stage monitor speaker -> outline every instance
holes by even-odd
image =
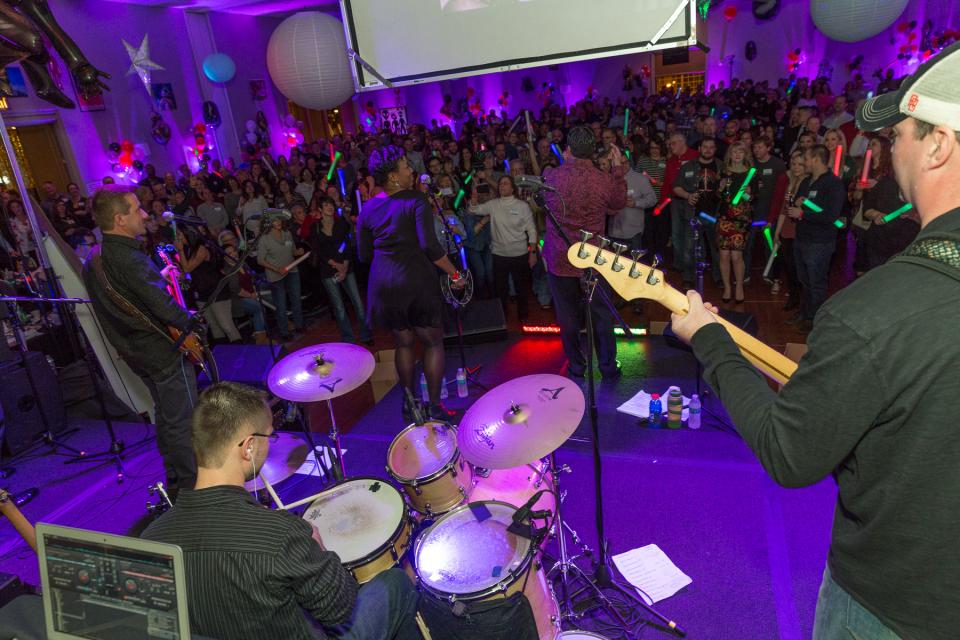
[[[66,430],[67,422],[63,398],[56,373],[42,353],[27,351],[22,363],[19,356],[11,361],[0,364],[0,405],[2,405],[3,421],[0,431],[0,443],[12,456],[28,448],[47,428],[54,435]],[[28,370],[35,383],[31,386]]]
[[[740,312],[721,309],[719,315],[724,319],[756,338],[758,327],[755,317],[751,314]],[[666,344],[672,347],[688,351],[692,351],[691,347],[686,344],[679,339],[672,330],[672,326],[668,324],[663,334]]]
[[[459,310],[465,344],[475,344],[505,340],[507,336],[506,322],[504,313],[499,297],[490,299],[475,299]],[[455,311],[448,304],[445,308],[444,325],[444,339],[446,344],[456,344],[458,337]]]
[[[275,361],[269,345],[218,345],[212,348],[212,355],[216,362],[221,381],[237,382],[267,391],[267,376]],[[198,389],[202,389],[212,385],[209,378],[205,372],[198,376]],[[280,352],[282,346],[278,344],[273,347],[276,353]]]

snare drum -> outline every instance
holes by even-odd
[[[344,481],[320,494],[303,513],[303,518],[316,527],[326,548],[337,553],[345,568],[349,570],[360,584],[365,583],[381,572],[396,566],[409,547],[412,527],[402,495],[385,480],[374,478],[355,478]]]
[[[561,633],[556,636],[556,640],[609,640],[605,637],[595,633],[579,630],[572,630],[570,631],[566,631]]]
[[[443,422],[430,421],[422,425],[410,425],[398,434],[390,446],[387,457],[387,471],[401,486],[416,510],[429,516],[441,514],[464,502],[472,488],[473,469],[460,455],[457,445],[457,432],[453,426]]]
[[[470,501],[499,500],[520,508],[536,493],[541,490],[547,490],[534,505],[533,510],[549,510],[552,516],[556,510],[556,500],[553,493],[553,475],[548,461],[544,459],[528,465],[502,470],[490,470],[486,477],[474,470],[474,487],[470,495]]]
[[[549,588],[536,551],[529,539],[507,532],[517,508],[504,502],[484,501],[461,506],[443,516],[421,534],[416,542],[414,554],[418,583],[428,596],[447,602],[489,602],[500,599],[504,600],[520,591],[526,596],[531,606],[541,640],[553,640],[559,629],[559,607]]]

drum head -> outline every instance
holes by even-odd
[[[386,481],[373,478],[360,478],[345,481],[320,495],[304,512],[303,518],[317,527],[324,545],[328,550],[336,552],[344,565],[359,560],[376,551],[390,540],[403,520],[405,513],[405,505],[401,494]]]
[[[412,425],[403,430],[394,440],[388,453],[388,466],[398,480],[408,482],[429,477],[441,470],[453,459],[457,451],[456,430],[447,423],[431,421],[422,426]]]
[[[604,636],[590,632],[579,630],[564,631],[557,635],[555,640],[606,640],[608,639]]]
[[[506,531],[517,508],[501,502],[487,501],[472,503],[458,508],[444,516],[423,533],[417,544],[416,555],[417,574],[424,585],[437,592],[459,595],[480,593],[502,582],[512,572],[518,571],[529,556],[531,541]]]

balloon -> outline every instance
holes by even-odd
[[[111,170],[115,173],[119,173],[122,169],[122,167],[117,163],[113,163],[111,166]]]
[[[205,101],[203,104],[203,118],[206,125],[214,128],[220,126],[222,121],[218,106],[213,101]]]
[[[211,158],[209,154],[205,154],[202,156],[202,160],[205,162],[207,162],[211,160]]]
[[[297,144],[301,144],[303,143],[305,139],[303,134],[299,132],[298,131],[295,135],[295,139]]]
[[[121,167],[125,168],[129,167],[132,163],[132,159],[129,154],[125,154],[121,155],[119,159],[118,163]]]
[[[135,159],[139,160],[143,160],[147,155],[147,149],[141,144],[136,144],[134,147],[133,155]]]
[[[124,140],[120,146],[124,153],[128,154],[132,153],[134,146],[132,142],[128,140]]]
[[[252,156],[256,153],[256,149],[251,145],[247,145],[244,149],[244,150],[247,154]]]
[[[294,117],[290,114],[287,114],[284,119],[284,125],[291,128],[295,126],[296,121]]]
[[[256,131],[256,123],[252,120],[248,120],[245,124],[246,131],[251,132],[251,133]]]
[[[810,0],[810,15],[817,28],[830,39],[846,42],[858,42],[878,34],[894,23],[907,6],[909,0],[885,0],[881,3],[874,0],[830,0],[829,2]]]
[[[748,61],[753,61],[757,56],[757,46],[755,41],[751,40],[747,42],[745,49],[745,56]]]
[[[215,53],[207,56],[202,63],[203,70],[207,78],[213,82],[224,83],[229,81],[235,76],[236,70],[236,66],[233,60],[228,55],[221,53]]]
[[[110,143],[108,148],[113,152],[119,154],[122,148],[120,144],[115,142],[111,142],[113,143]]]
[[[303,121],[299,120],[298,120],[295,125],[297,129],[302,131],[304,127],[305,126]]]
[[[255,133],[251,132],[247,132],[245,136],[246,140],[252,145],[256,143],[257,141],[257,136]]]
[[[733,20],[736,16],[738,12],[737,7],[733,5],[729,5],[723,9],[723,13],[724,17],[728,22]]]
[[[133,168],[138,171],[142,171],[144,166],[142,162],[139,160],[134,160],[132,164]]]
[[[116,162],[119,157],[119,153],[111,148],[106,153],[108,159],[111,163]]]

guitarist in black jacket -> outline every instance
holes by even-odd
[[[109,341],[134,372],[142,378],[154,399],[158,447],[163,459],[167,483],[172,498],[181,488],[192,488],[196,478],[196,464],[191,445],[190,422],[197,395],[195,370],[169,336],[168,327],[187,330],[190,316],[167,291],[166,280],[147,254],[142,251],[139,237],[146,233],[145,222],[148,217],[135,194],[118,185],[107,185],[96,191],[92,203],[93,215],[103,234],[102,246],[91,254],[84,265],[83,276],[95,313]]]

